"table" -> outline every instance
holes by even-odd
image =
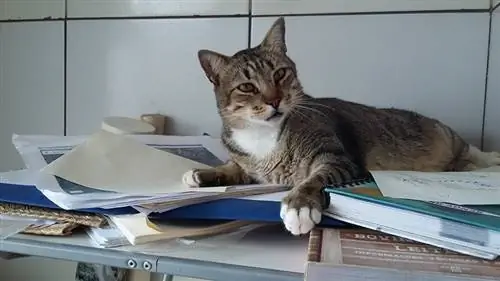
[[[307,236],[295,237],[283,230],[265,227],[250,232],[243,236],[229,235],[197,240],[181,240],[158,242],[135,246],[127,246],[115,248],[99,248],[92,245],[85,233],[81,233],[68,237],[48,237],[19,234],[0,241],[0,251],[89,263],[96,263],[119,267],[138,269],[177,276],[184,276],[212,280],[229,280],[248,281],[261,280],[284,281],[303,280],[308,240]]]

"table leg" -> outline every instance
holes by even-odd
[[[173,277],[174,277],[173,275],[165,274],[164,273],[162,281],[173,281]]]

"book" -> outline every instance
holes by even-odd
[[[363,181],[344,188],[327,187],[326,190],[332,203],[323,214],[345,222],[372,229],[383,229],[408,238],[442,247],[457,245],[454,250],[477,256],[486,257],[489,253],[492,258],[496,257],[500,252],[500,206],[466,206],[440,202],[429,202],[417,200],[391,198],[383,196],[374,181]]]
[[[328,280],[357,281],[365,280],[376,281],[398,280],[413,281],[455,281],[459,280],[468,281],[500,280],[500,260],[491,261],[472,257],[445,249],[417,242],[412,240],[367,229],[328,229],[316,228],[310,233],[304,281],[318,281]]]
[[[220,234],[241,228],[253,224],[252,222],[240,221],[232,220],[234,221],[211,221],[189,220],[160,220],[148,219],[144,214],[134,214],[136,215],[109,216],[111,222],[125,237],[132,245],[142,244],[157,241],[178,238],[194,237],[199,236]]]

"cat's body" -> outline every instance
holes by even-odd
[[[314,98],[304,93],[293,62],[286,54],[286,46],[284,40],[284,19],[278,19],[270,30],[261,44],[254,48],[241,51],[231,57],[208,51],[199,51],[200,61],[209,79],[213,84],[220,116],[223,122],[222,142],[230,153],[231,161],[222,166],[207,170],[194,170],[185,174],[184,183],[193,186],[229,185],[257,182],[286,184],[294,186],[282,203],[281,216],[287,229],[294,234],[306,233],[320,221],[324,200],[320,191],[324,185],[346,181],[363,175],[370,170],[463,171],[500,164],[500,155],[496,153],[485,153],[468,144],[450,128],[437,120],[409,111],[398,109],[382,109],[333,98]]]
[[[291,184],[290,178],[295,174],[301,178],[300,171],[307,170],[302,167],[304,156],[313,157],[317,154],[334,153],[338,157],[344,155],[350,161],[341,165],[354,164],[348,175],[339,175],[339,180],[347,180],[369,170],[405,170],[438,171],[468,170],[477,168],[472,159],[466,158],[468,145],[448,127],[435,119],[431,119],[414,112],[391,108],[381,109],[333,98],[314,98],[304,95],[303,102],[308,108],[300,108],[288,115],[280,126],[273,127],[265,126],[252,126],[242,130],[225,128],[222,135],[223,143],[231,154],[231,158],[240,165],[246,173],[259,182],[266,182]],[[293,170],[289,176],[285,170],[289,169]],[[286,166],[278,169],[282,163]],[[292,167],[293,162],[298,165]]]

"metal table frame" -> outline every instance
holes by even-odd
[[[298,273],[260,268],[205,261],[150,255],[112,249],[90,247],[84,246],[41,241],[24,237],[18,237],[14,236],[4,240],[0,240],[0,251],[22,254],[32,256],[37,256],[70,261],[102,264],[112,266],[142,270],[148,271],[152,273],[160,273],[177,276],[182,276],[212,280],[231,281],[237,280],[242,281],[273,280],[271,281],[303,281],[304,275]]]

